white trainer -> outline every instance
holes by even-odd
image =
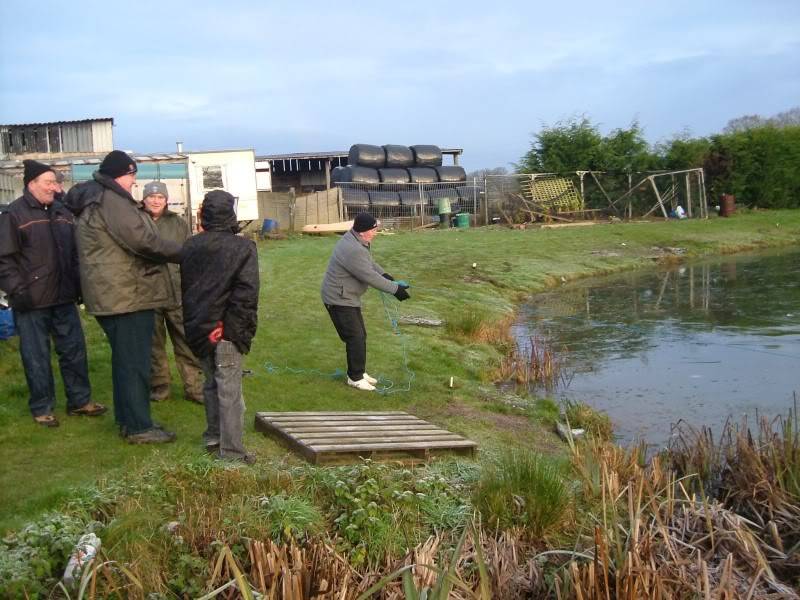
[[[363,379],[367,381],[370,384],[374,386],[378,383],[377,379],[369,375],[365,372],[363,375]]]
[[[374,391],[376,388],[365,379],[367,378],[363,378],[357,381],[354,381],[348,377],[347,380],[347,385],[363,391]]]

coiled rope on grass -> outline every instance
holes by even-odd
[[[400,330],[399,323],[399,308],[388,299],[390,295],[380,291],[385,316],[391,327],[394,334],[400,337],[401,344],[403,369],[407,377],[405,385],[397,386],[393,380],[383,375],[377,375],[378,382],[376,386],[376,392],[383,395],[389,395],[397,393],[410,392],[416,375],[409,365],[407,335]],[[267,361],[263,366],[267,374],[274,375],[285,373],[296,375],[313,375],[334,380],[345,379],[347,375],[346,371],[338,368],[328,374],[317,368],[297,368],[288,366],[279,366]]]

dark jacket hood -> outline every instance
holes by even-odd
[[[92,203],[99,203],[104,189],[100,184],[94,181],[85,181],[74,186],[67,192],[63,200],[63,204],[77,217]]]
[[[99,203],[105,189],[109,189],[121,196],[129,199],[135,201],[132,195],[121,187],[113,178],[95,171],[93,174],[93,180],[83,182],[71,188],[67,193],[63,202],[75,216],[79,216],[87,206],[93,203]]]
[[[215,190],[205,195],[202,207],[201,220],[202,228],[206,231],[229,231],[235,234],[239,232],[237,217],[234,209],[235,203],[235,197],[228,193],[222,190]]]

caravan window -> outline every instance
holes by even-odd
[[[202,166],[203,182],[203,187],[205,190],[222,189],[224,188],[223,175],[221,166]]]

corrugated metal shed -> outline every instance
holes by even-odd
[[[89,119],[70,121],[60,121],[45,123],[33,123],[0,125],[0,156],[6,157],[21,156],[34,156],[38,159],[47,154],[102,153],[113,150],[113,119]]]

